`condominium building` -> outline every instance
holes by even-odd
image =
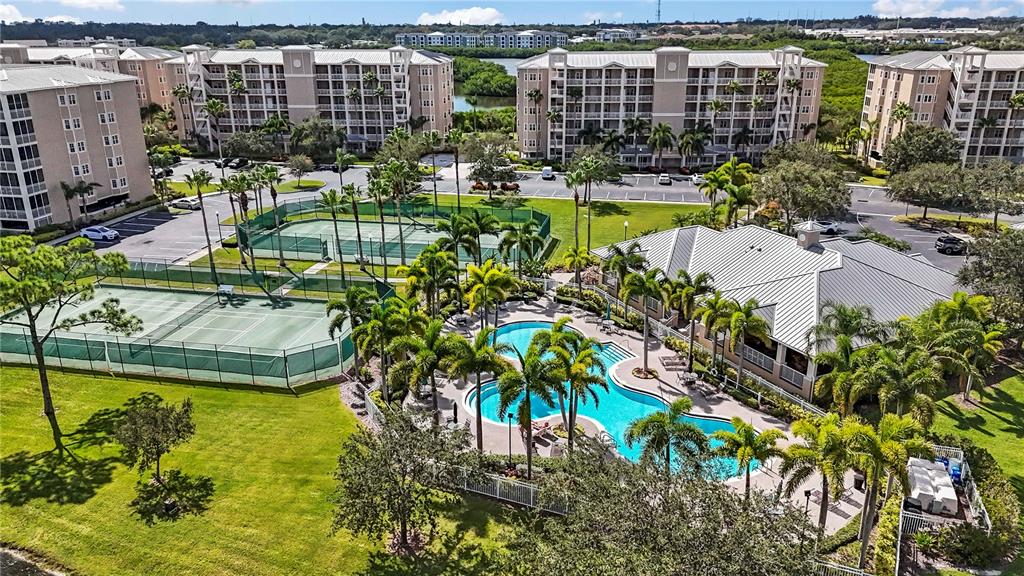
[[[637,39],[637,32],[633,30],[618,28],[613,29],[601,29],[596,32],[594,36],[594,40],[600,42],[631,42]]]
[[[396,34],[395,44],[411,48],[427,48],[440,46],[457,47],[476,47],[482,45],[482,37],[478,34],[434,31],[427,33],[404,33]]]
[[[884,149],[908,124],[915,123],[933,125],[953,132],[962,144],[962,162],[966,165],[974,165],[1001,158],[1017,163],[1024,162],[1024,108],[1014,108],[1009,99],[1016,94],[1024,93],[1024,52],[997,52],[968,46],[944,52],[911,52],[894,56],[875,57],[870,62],[860,126],[872,130],[874,137],[868,145],[868,156],[871,163],[880,164]]]
[[[595,132],[626,134],[628,120],[644,117],[653,126],[665,122],[676,135],[699,126],[714,126],[701,154],[690,153],[685,160],[674,147],[660,151],[664,166],[703,165],[726,160],[733,154],[756,158],[769,146],[783,141],[814,138],[825,64],[803,57],[803,49],[788,46],[772,51],[693,51],[680,47],[663,47],[650,52],[569,52],[563,49],[554,49],[519,63],[517,89],[517,126],[522,155],[531,158],[570,159],[574,148],[595,140]],[[628,164],[643,165],[656,163],[659,153],[647,147],[646,135],[629,136],[619,158]]]
[[[192,90],[197,130],[201,137],[209,137],[214,130],[224,140],[236,131],[253,129],[276,114],[296,123],[313,116],[318,116],[345,130],[350,148],[361,150],[378,148],[390,131],[401,126],[445,132],[451,126],[453,110],[452,58],[440,54],[397,47],[381,50],[341,50],[317,49],[301,45],[261,50],[217,50],[194,44],[183,48],[183,64],[172,63],[174,68],[181,67]],[[229,109],[224,117],[212,121],[202,110],[204,103],[213,98],[223,101]],[[244,91],[229,88],[229,77],[237,74]]]
[[[564,46],[568,41],[568,35],[560,32],[533,30],[519,31],[509,31],[483,34],[483,46],[502,48],[552,48]]]
[[[127,38],[115,38],[111,36],[106,36],[105,38],[99,39],[90,36],[86,36],[81,39],[58,39],[57,44],[58,47],[85,47],[94,46],[98,44],[112,44],[118,47],[125,48],[136,47],[137,43],[135,39]]]
[[[65,222],[88,215],[96,215],[130,200],[138,201],[153,194],[140,118],[134,77],[105,71],[64,65],[26,65],[8,64],[0,68],[0,229],[28,232],[46,224]],[[65,201],[60,183],[71,184],[82,181],[98,184],[87,197]]]

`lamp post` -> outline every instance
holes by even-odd
[[[629,223],[627,219],[623,224],[624,228],[623,242],[627,240],[628,233],[628,229]]]
[[[508,420],[508,461],[507,468],[511,470],[512,468],[512,427],[513,413],[507,413],[506,416]]]
[[[810,489],[804,490],[805,502],[805,507],[804,512],[806,517],[809,511],[809,500],[812,493],[813,492]],[[804,530],[801,530],[800,543],[800,554],[803,555],[804,546],[805,534]]]
[[[223,244],[223,237],[222,232],[221,219],[219,213],[219,211],[215,211],[215,216],[217,220],[218,232],[219,241]]]

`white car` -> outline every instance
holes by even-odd
[[[672,181],[670,177],[666,174],[661,174],[658,176],[657,183],[660,185],[671,185]]]
[[[119,232],[104,226],[92,226],[86,228],[81,231],[81,237],[87,238],[91,240],[112,241],[120,237]]]
[[[692,183],[696,186],[698,186],[706,182],[706,179],[700,174],[694,174],[690,179]]]
[[[185,197],[176,199],[170,202],[170,206],[175,208],[191,210],[198,210],[201,208],[200,201],[195,197]]]
[[[555,175],[552,167],[548,166],[544,166],[541,171],[541,178],[545,180],[555,180]]]
[[[833,235],[838,234],[841,228],[840,223],[835,221],[827,220],[816,220],[815,223],[821,227],[821,232],[827,234]]]
[[[1016,230],[1024,230],[1024,222],[1021,222],[1011,225],[1011,229]]]

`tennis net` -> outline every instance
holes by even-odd
[[[153,331],[138,338],[132,344],[137,345],[146,341],[150,343],[162,341],[177,330],[194,322],[209,310],[215,307],[219,304],[219,295],[215,293],[204,299],[193,306],[187,311],[168,322],[158,327]]]

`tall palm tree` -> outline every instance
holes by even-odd
[[[851,467],[852,462],[849,456],[849,436],[841,432],[841,421],[838,414],[829,413],[821,417],[799,420],[793,424],[792,431],[793,436],[801,441],[788,447],[785,451],[779,473],[781,477],[786,478],[785,490],[786,496],[791,496],[813,475],[818,474],[821,479],[821,500],[819,505],[818,526],[818,538],[823,537],[829,508],[830,498],[837,497],[842,493],[846,473]]]
[[[399,229],[400,256],[402,265],[406,265],[406,254],[404,238],[404,227],[402,223],[402,213],[401,204],[403,200],[414,193],[418,188],[419,174],[406,162],[400,160],[392,159],[383,167],[383,178],[389,185],[391,199],[395,205],[397,221]],[[401,137],[395,135],[402,129],[397,129],[388,137],[401,142]]]
[[[60,186],[66,202],[68,213],[73,225],[78,219],[74,217],[71,209],[70,202],[71,198],[77,198],[83,212],[86,223],[89,217],[88,207],[85,200],[92,193],[94,189],[101,186],[99,183],[82,181],[78,181],[71,185],[61,180]]]
[[[680,269],[677,274],[677,280],[666,279],[663,285],[663,289],[666,305],[676,309],[678,313],[678,320],[689,322],[689,340],[687,364],[691,371],[693,366],[694,332],[698,309],[702,298],[713,291],[713,276],[707,272],[700,272],[693,276],[685,269]]]
[[[666,409],[632,421],[625,432],[625,442],[631,447],[639,442],[643,444],[642,457],[652,461],[663,460],[666,474],[671,473],[672,453],[674,447],[677,454],[685,454],[687,460],[698,463],[709,450],[708,438],[698,426],[681,420],[692,408],[692,400],[684,395],[668,405]]]
[[[515,257],[514,263],[517,274],[521,279],[522,275],[521,267],[523,256],[533,260],[544,244],[544,238],[538,233],[539,225],[535,220],[531,219],[518,225],[512,222],[505,224],[502,228],[504,233],[499,243],[499,249],[506,260],[513,252]]]
[[[631,138],[633,147],[638,148],[638,141],[646,137],[651,128],[651,123],[649,119],[641,116],[636,116],[625,119],[623,125],[623,133]]]
[[[603,135],[603,130],[599,125],[591,123],[587,123],[582,129],[578,131],[577,136],[583,144],[594,144],[600,141]]]
[[[371,177],[368,185],[369,195],[373,200],[379,217],[380,235],[380,251],[383,269],[384,281],[388,282],[387,241],[387,236],[385,232],[385,212],[384,208],[387,198],[390,193],[390,186],[384,178],[378,177]]]
[[[354,218],[357,237],[357,246],[359,257],[360,266],[362,266],[365,260],[362,244],[362,240],[359,211],[359,202],[362,197],[362,189],[354,184],[347,184],[342,186],[341,199],[349,204],[349,207],[352,212]]]
[[[377,294],[364,286],[349,286],[345,291],[342,297],[331,299],[326,306],[327,315],[334,314],[328,327],[329,335],[332,339],[343,330],[344,322],[348,322],[350,332],[369,317],[372,306],[378,301]],[[354,364],[355,373],[358,379],[359,373],[359,346],[353,346]]]
[[[481,309],[481,328],[486,327],[487,308],[494,307],[494,326],[497,327],[498,321],[499,305],[507,299],[514,282],[506,266],[495,263],[493,259],[489,259],[481,266],[469,265],[467,269],[468,283],[467,300],[468,298],[470,313]]]
[[[925,428],[929,427],[934,415],[935,405],[931,395],[941,389],[944,383],[941,363],[925,349],[912,346],[878,346],[870,364],[864,367],[861,377],[865,380],[865,387],[878,393],[880,409],[884,412],[891,412],[901,416],[908,412]]]
[[[279,257],[279,267],[286,267],[286,262],[284,258],[283,247],[281,236],[281,229],[280,214],[277,201],[278,193],[276,187],[281,184],[283,178],[278,167],[269,164],[265,164],[259,168],[257,174],[268,186],[273,205]]]
[[[184,118],[185,114],[185,104],[188,104],[189,116],[191,123],[191,134],[193,138],[197,135],[197,130],[195,116],[193,109],[193,94],[192,89],[185,84],[177,84],[172,90],[172,94],[178,102],[181,116]]]
[[[578,338],[557,338],[552,345],[548,347],[548,351],[553,354],[560,367],[559,374],[567,384],[568,416],[568,449],[571,454],[574,450],[577,420],[580,404],[586,404],[589,398],[597,407],[598,400],[596,387],[607,391],[606,367],[600,356],[600,343],[594,338],[576,337]],[[537,343],[544,343],[545,338],[541,337]]]
[[[445,360],[442,366],[449,376],[467,379],[471,376],[475,376],[476,439],[478,451],[483,454],[483,423],[481,393],[482,373],[491,373],[500,378],[503,373],[510,368],[510,363],[501,355],[511,354],[514,348],[508,344],[501,342],[496,342],[495,328],[483,327],[471,342],[460,336],[451,339],[447,344]]]
[[[766,320],[756,313],[760,306],[756,299],[751,298],[743,303],[733,299],[733,311],[729,319],[730,346],[733,352],[738,358],[737,383],[741,383],[743,374],[745,340],[747,336],[757,339],[766,345],[770,344],[770,335],[771,329]]]
[[[553,390],[562,384],[555,359],[544,359],[542,351],[530,345],[525,356],[513,349],[519,361],[520,369],[511,368],[499,376],[497,386],[499,397],[498,414],[505,414],[513,404],[516,404],[516,421],[520,428],[526,434],[527,480],[532,479],[533,446],[533,419],[532,412],[533,402],[538,401],[550,407],[554,406]]]
[[[431,157],[431,166],[432,170],[436,170],[436,153],[443,143],[443,137],[437,130],[430,130],[422,135],[423,144],[429,152]],[[433,189],[433,217],[437,217],[438,204],[437,191],[437,181],[436,174],[432,174],[431,178]]]
[[[717,128],[716,124],[718,116],[728,109],[728,105],[720,99],[714,99],[706,104],[706,109],[711,115],[712,135]]]
[[[553,124],[557,124],[561,122],[563,118],[563,111],[556,109],[549,109],[545,115],[548,122]]]
[[[397,333],[391,320],[393,315],[392,309],[385,304],[377,302],[372,305],[367,313],[356,325],[352,326],[352,339],[359,353],[366,359],[376,354],[380,359],[382,394],[382,399],[388,404],[392,400],[388,383],[389,356],[387,352],[387,345],[393,336]]]
[[[339,185],[343,190],[345,186],[344,179],[344,172],[356,162],[359,159],[353,154],[346,152],[344,148],[340,147],[335,149],[335,164],[338,170],[339,178]]]
[[[578,178],[584,188],[584,201],[587,205],[587,250],[591,248],[591,219],[592,204],[591,191],[594,183],[600,183],[606,180],[608,176],[608,172],[607,163],[594,155],[588,154],[575,162],[575,170],[578,174]]]
[[[439,311],[439,303],[442,290],[453,287],[457,274],[457,262],[455,254],[444,249],[438,241],[425,247],[409,266],[399,266],[398,273],[406,277],[406,290],[408,295],[415,296],[424,295],[429,315],[437,315]]]
[[[203,105],[201,109],[208,117],[211,126],[210,131],[211,137],[216,139],[218,155],[221,166],[221,177],[223,178],[225,174],[224,170],[222,144],[219,126],[220,118],[228,111],[226,106],[221,100],[214,98],[209,98]]]
[[[887,476],[895,478],[905,493],[909,490],[908,461],[910,457],[932,458],[933,454],[932,448],[921,436],[923,430],[918,422],[907,416],[897,416],[893,414],[884,414],[876,428],[858,421],[848,421],[843,427],[850,426],[851,442],[851,454],[857,467],[865,472],[868,488],[861,513],[859,569],[864,567],[882,479]]]
[[[609,247],[608,252],[601,264],[602,272],[614,274],[616,279],[616,284],[619,289],[624,285],[626,276],[631,272],[641,270],[646,266],[647,262],[638,242],[633,240],[628,246],[624,247],[620,244],[614,244]],[[628,302],[624,302],[627,309],[623,311],[628,315]]]
[[[196,192],[196,196],[199,202],[205,237],[211,274],[211,279],[215,285],[220,285],[218,278],[213,256],[212,245],[209,232],[209,228],[206,216],[202,190],[209,185],[213,178],[211,173],[203,169],[198,170],[193,170],[191,174],[185,176],[185,181],[188,187]]]
[[[264,120],[259,129],[264,134],[270,135],[276,151],[279,143],[283,141],[283,153],[288,155],[288,140],[283,138],[283,135],[291,133],[292,125],[290,121],[279,113],[275,113]]]
[[[1024,92],[1018,92],[1009,97],[1009,109],[1015,110],[1024,109]]]
[[[732,144],[738,152],[750,145],[754,131],[749,126],[744,125],[732,135]]]
[[[574,203],[574,246],[577,253],[580,247],[579,236],[579,204],[580,198],[578,190],[583,183],[584,177],[580,170],[571,170],[565,174],[564,181],[566,187],[572,190]],[[576,281],[579,286],[580,283],[579,272],[577,269],[576,274]]]
[[[657,154],[657,165],[659,169],[663,169],[663,154],[664,150],[672,148],[675,144],[676,138],[671,126],[665,123],[658,123],[651,131],[647,143],[651,151]]]
[[[890,121],[899,122],[899,127],[901,133],[906,121],[913,111],[912,107],[907,102],[898,102],[893,108],[890,115]]]
[[[603,151],[617,157],[626,145],[626,136],[616,130],[612,130],[604,135],[602,146]]]
[[[647,270],[644,274],[634,273],[627,275],[619,293],[619,297],[625,304],[630,298],[635,297],[639,298],[643,320],[643,370],[645,375],[651,375],[648,362],[649,334],[649,314],[647,310],[648,300],[654,300],[660,302],[662,298],[661,285],[662,271],[657,268]]]
[[[734,227],[738,225],[738,219],[739,211],[745,207],[756,207],[758,204],[754,193],[753,188],[750,184],[745,184],[738,186],[731,183],[725,186],[726,198],[724,203],[726,208],[726,226],[731,222]]]
[[[220,187],[227,192],[228,199],[232,214],[232,221],[236,223],[241,221],[245,224],[248,224],[247,214],[243,213],[240,217],[236,212],[235,207],[235,202],[241,202],[242,198],[246,197],[249,184],[248,179],[244,174],[236,174],[222,180]],[[242,267],[247,267],[246,256],[246,247],[239,237],[239,250],[240,260]]]
[[[317,202],[318,207],[326,210],[330,213],[334,232],[334,247],[335,255],[340,267],[340,272],[342,284],[345,285],[345,277],[343,252],[338,229],[337,217],[339,212],[343,212],[347,208],[348,204],[343,196],[338,190],[332,188],[325,191],[320,191],[320,197]]]
[[[466,137],[463,131],[457,128],[451,128],[445,138],[447,146],[452,150],[454,162],[457,198],[457,211],[461,214],[461,191],[459,169],[460,148],[464,145]]]
[[[749,502],[751,467],[754,460],[764,462],[774,457],[781,457],[785,454],[777,445],[778,441],[785,438],[785,433],[777,429],[768,429],[759,433],[751,424],[744,421],[739,417],[733,417],[731,421],[733,430],[719,430],[712,433],[711,438],[720,441],[721,445],[716,450],[720,455],[736,458],[738,471],[743,471],[745,475],[745,503]]]
[[[403,359],[396,362],[390,373],[393,383],[408,382],[417,386],[423,382],[428,382],[431,390],[432,418],[434,427],[440,426],[440,415],[436,376],[436,372],[443,369],[447,364],[447,355],[452,353],[460,336],[455,333],[444,334],[444,320],[435,317],[427,325],[423,335],[405,334],[397,336],[388,346],[389,353],[394,357]]]
[[[440,240],[444,249],[457,253],[460,248],[471,258],[475,257],[479,249],[473,226],[466,217],[458,213],[451,213],[447,220],[437,220],[436,229],[444,235]]]
[[[718,193],[726,188],[724,187],[731,183],[731,178],[725,173],[716,170],[707,173],[704,177],[705,181],[697,188],[707,196],[713,208],[715,207]]]
[[[578,298],[583,299],[583,291],[580,274],[581,270],[595,263],[596,257],[589,251],[581,247],[570,247],[563,257],[562,264],[574,270],[575,280],[578,290]]]
[[[986,129],[994,127],[998,125],[998,120],[994,117],[981,117],[977,119],[977,125],[979,129],[979,142],[984,142],[984,137]]]
[[[870,352],[866,349],[858,350],[861,346],[885,341],[891,331],[888,326],[875,320],[872,309],[867,306],[852,306],[835,302],[827,302],[822,306],[819,322],[808,331],[806,353],[814,355],[815,362],[820,366],[830,366],[832,370],[820,376],[815,384],[815,394],[819,396],[831,396],[835,409],[842,415],[848,414],[861,393],[861,388],[854,374]]]
[[[701,323],[704,327],[705,335],[712,342],[711,369],[716,363],[718,340],[718,335],[722,328],[724,323],[730,319],[733,311],[733,302],[727,298],[718,290],[714,290],[702,300],[695,312],[701,319]]]
[[[470,228],[476,239],[477,251],[475,255],[478,267],[483,264],[482,251],[482,238],[485,234],[497,237],[501,232],[501,222],[490,212],[474,208],[468,212],[464,216]]]

